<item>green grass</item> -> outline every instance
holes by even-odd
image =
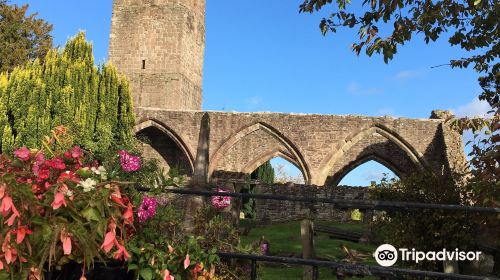
[[[241,236],[241,245],[248,245],[255,241],[258,241],[262,236],[270,242],[270,251],[271,255],[288,256],[286,255],[296,254],[300,255],[301,251],[300,230],[300,221],[296,221],[263,227],[254,227],[247,236]],[[351,250],[370,255],[371,256],[359,263],[374,264],[376,263],[371,255],[375,249],[375,246],[368,244],[363,244],[340,240],[330,239],[328,235],[320,233],[314,237],[316,258],[325,258],[334,261],[340,261],[347,257],[341,248],[342,244]],[[259,279],[301,279],[303,271],[302,267],[274,267],[262,265],[259,270]],[[357,231],[362,231],[362,225],[358,223],[348,223],[326,222],[317,221],[317,224],[332,226],[348,230]],[[331,269],[320,269],[320,279],[336,279],[332,274]],[[367,277],[362,279],[371,279]]]

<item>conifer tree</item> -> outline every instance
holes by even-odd
[[[274,169],[271,164],[270,161],[268,161],[262,165],[255,171],[257,179],[264,183],[271,184],[275,183],[274,182]]]
[[[94,61],[92,53],[92,45],[86,41],[84,33],[80,33],[68,41],[64,49],[60,50],[51,49],[43,60],[30,61],[25,66],[16,68],[9,74],[0,74],[0,125],[2,152],[11,152],[15,147],[22,146],[34,147],[39,146],[43,136],[48,135],[51,129],[60,125],[67,126],[74,135],[75,142],[98,155],[104,155],[110,147],[125,146],[131,144],[134,119],[130,90],[126,78],[118,73],[115,67],[109,64],[98,66],[94,65]]]

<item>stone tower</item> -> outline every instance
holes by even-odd
[[[109,49],[109,60],[123,73],[127,75],[130,80],[135,107],[158,108],[180,110],[201,110],[202,92],[202,76],[205,38],[205,0],[114,0]]]

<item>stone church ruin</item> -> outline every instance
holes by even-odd
[[[448,176],[465,162],[461,136],[449,128],[447,121],[450,112],[436,110],[429,119],[302,114],[206,112],[201,110],[202,98],[202,76],[205,38],[205,0],[114,0],[109,50],[109,60],[130,78],[134,101],[136,120],[135,133],[146,140],[144,146],[147,156],[159,159],[166,168],[175,166],[194,179],[207,182],[217,178],[239,178],[252,172],[263,163],[277,156],[285,158],[302,172],[306,185],[337,185],[344,176],[359,165],[374,159],[401,177],[418,170],[429,169],[442,176]]]

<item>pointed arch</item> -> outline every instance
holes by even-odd
[[[134,126],[133,131],[135,135],[137,135],[147,130],[152,128],[158,130],[163,135],[172,141],[181,152],[182,155],[187,159],[187,163],[189,167],[189,172],[191,175],[194,171],[194,158],[192,153],[187,146],[181,136],[176,133],[176,132],[166,125],[156,120],[152,119],[147,120],[142,122]],[[165,156],[164,154],[160,156]]]
[[[281,149],[275,149],[259,155],[251,159],[240,172],[250,173],[252,172],[251,167],[260,162],[264,163],[265,161],[278,155],[283,157],[295,165],[304,174],[304,178],[307,184],[309,182],[310,174],[309,168],[306,163],[302,155],[295,145],[277,130],[268,124],[261,122],[259,122],[243,128],[232,135],[216,149],[210,159],[209,174],[210,178],[218,166],[219,162],[230,149],[239,142],[252,133],[261,130],[270,135],[280,143],[284,147]]]
[[[371,154],[358,159],[338,172],[337,173],[331,183],[332,186],[337,186],[342,180],[345,176],[358,167],[370,161],[374,161],[382,165],[391,171],[400,178],[404,178],[406,174],[402,171],[393,163],[387,160],[383,159],[377,155]]]
[[[391,129],[384,125],[380,124],[375,124],[370,127],[357,132],[351,136],[342,141],[341,146],[335,149],[334,150],[330,157],[328,157],[322,165],[320,174],[317,178],[317,182],[312,182],[321,185],[326,182],[328,176],[332,175],[334,165],[356,144],[366,138],[376,133],[382,136],[400,148],[416,167],[416,168],[421,170],[427,167],[428,165],[421,154],[408,142],[400,135],[395,130]],[[383,161],[387,163],[390,161],[385,159],[380,156],[371,153],[371,157],[376,157],[378,162]],[[395,164],[383,164],[388,166],[392,165],[392,169],[399,169]],[[355,161],[358,162],[359,158]]]
[[[300,166],[295,160],[292,155],[288,154],[286,151],[278,150],[273,150],[275,151],[268,152],[258,156],[256,159],[248,163],[242,171],[243,173],[248,174],[254,171],[260,166],[266,162],[274,158],[279,157],[280,157],[292,164],[300,170],[305,182],[307,182],[310,178],[306,176],[308,176]]]

